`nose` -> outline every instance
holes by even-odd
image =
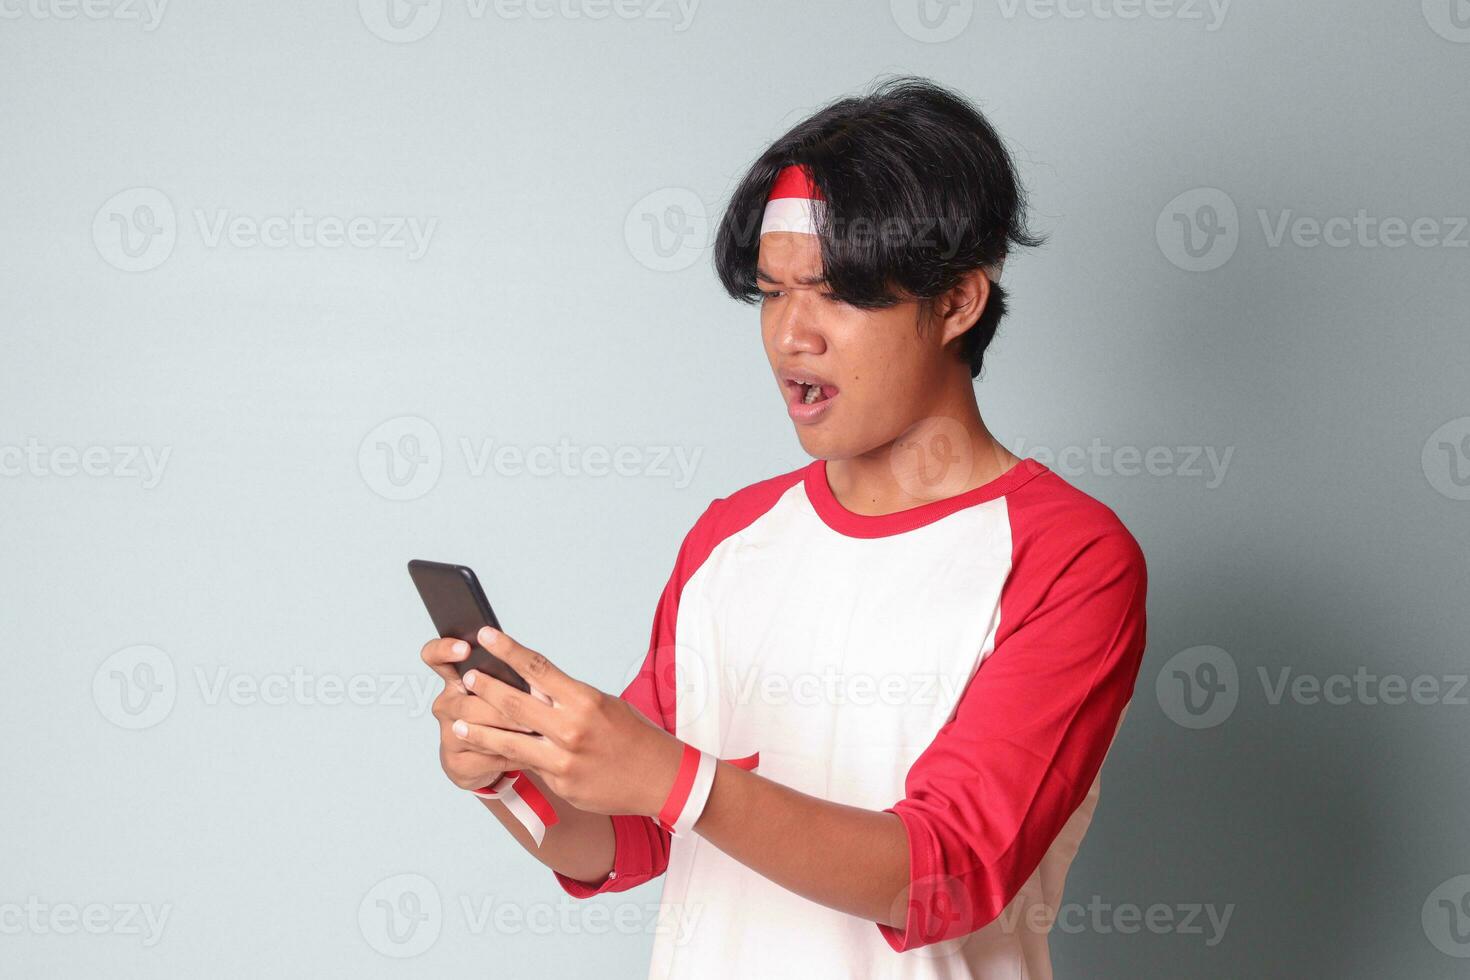
[[[800,353],[819,354],[825,351],[825,339],[818,325],[818,318],[814,308],[815,298],[794,291],[775,313],[775,321],[771,326],[772,345],[776,351],[784,355]]]

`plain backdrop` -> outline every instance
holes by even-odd
[[[431,683],[417,658],[430,626],[402,566],[416,556],[476,566],[508,630],[584,680],[617,691],[644,653],[655,602],[683,533],[711,499],[805,463],[763,356],[755,311],[725,298],[709,267],[708,232],[743,169],[778,134],[825,102],[892,73],[920,73],[974,98],[1014,149],[1047,245],[1007,265],[1012,307],[977,392],[996,433],[1115,508],[1144,546],[1151,572],[1149,652],[1051,943],[1058,977],[1459,977],[1470,963],[1470,793],[1466,586],[1470,533],[1470,183],[1470,11],[1462,0],[1416,3],[1163,0],[884,0],[792,3],[647,0],[335,0],[329,3],[0,0],[0,614],[0,972],[9,977],[644,976],[660,885],[576,904],[438,769]]]

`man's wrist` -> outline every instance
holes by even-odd
[[[666,733],[661,741],[651,775],[646,782],[646,793],[638,811],[640,815],[657,820],[676,782],[686,743]]]
[[[712,793],[719,760],[712,754],[684,743],[682,750],[680,765],[669,793],[661,807],[657,819],[660,828],[673,835],[684,836],[692,833],[706,806]]]

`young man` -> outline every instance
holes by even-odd
[[[475,671],[460,680],[453,666],[470,652],[460,640],[432,640],[422,654],[446,681],[436,705],[442,762],[575,897],[627,889],[664,874],[664,914],[689,920],[657,938],[650,977],[1050,977],[1047,930],[1061,900],[1064,876],[1097,804],[1099,771],[1132,693],[1144,645],[1145,564],[1135,541],[1112,512],[1036,462],[1015,458],[988,433],[972,385],[1004,308],[998,278],[1008,247],[1031,244],[1014,167],[994,131],[966,101],[929,83],[906,78],[827,107],[778,140],[752,167],[733,197],[717,235],[716,267],[731,295],[759,302],[763,346],[801,443],[815,462],[712,501],[686,537],[658,605],[644,669],[618,698],[568,677],[542,655],[488,629],[479,642],[530,681],[532,696]]]

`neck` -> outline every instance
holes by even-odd
[[[874,516],[892,513],[963,493],[996,479],[1021,460],[994,439],[981,416],[968,375],[963,386],[949,386],[950,395],[927,407],[895,440],[855,457],[828,461],[826,469],[828,483],[837,501],[854,513]]]

